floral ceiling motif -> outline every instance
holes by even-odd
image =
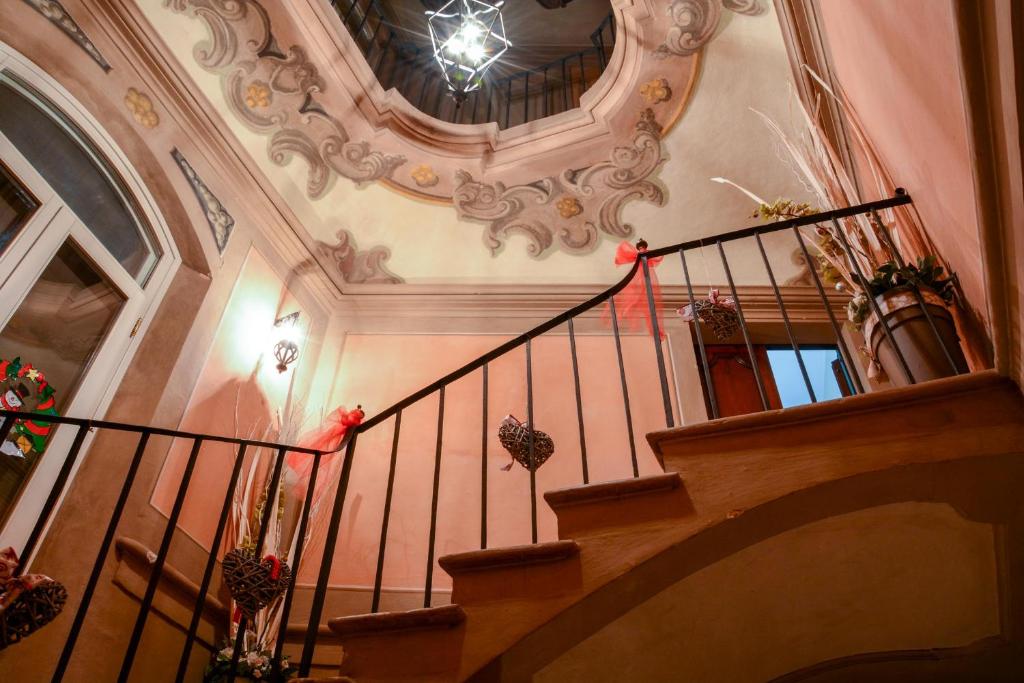
[[[509,235],[520,232],[529,238],[529,254],[539,257],[555,245],[571,253],[588,253],[596,249],[603,234],[619,239],[632,236],[633,227],[621,221],[621,208],[628,200],[641,199],[660,205],[664,204],[664,192],[650,177],[662,163],[661,127],[655,120],[653,110],[647,109],[642,112],[630,145],[614,147],[608,160],[578,171],[566,170],[557,176],[549,176],[535,182],[507,187],[499,182],[488,184],[476,181],[465,171],[458,171],[458,185],[452,198],[459,216],[488,222],[484,241],[493,252],[500,249]]]
[[[254,130],[270,135],[269,156],[276,164],[286,165],[294,155],[308,163],[307,192],[312,199],[324,194],[334,173],[359,183],[390,177],[394,169],[405,162],[405,157],[372,150],[367,142],[352,140],[345,126],[321,107],[316,98],[327,88],[316,66],[311,63],[302,47],[294,44],[282,53],[278,47],[266,11],[253,0],[164,0],[172,10],[202,19],[209,29],[210,39],[194,47],[194,55],[202,67],[219,75],[231,110],[241,121]]]
[[[696,53],[707,44],[717,30],[723,9],[750,16],[755,16],[764,12],[763,0],[672,0],[667,10],[671,24],[664,42],[655,51],[658,56],[665,57],[670,55],[685,56]]]

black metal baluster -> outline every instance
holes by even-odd
[[[347,26],[348,21],[350,17],[356,8],[358,4],[358,0],[352,0],[352,4],[350,6],[348,10],[343,18],[343,23]]]
[[[567,111],[570,109],[569,102],[569,92],[571,89],[571,82],[567,70],[567,58],[563,57],[561,61],[562,63],[562,83],[563,105],[563,111]]]
[[[543,114],[545,118],[549,115],[548,94],[548,72],[549,66],[545,65],[543,72]]]
[[[799,346],[797,342],[782,298],[759,233],[755,233],[755,238],[763,260],[784,324],[786,331],[797,360],[811,403],[817,402]]]
[[[910,384],[917,383],[902,351],[896,343],[891,330],[877,302],[870,292],[866,290],[865,294],[871,308],[877,317],[885,335],[891,345]],[[833,217],[832,222],[836,233],[841,241],[849,261],[860,281],[865,284],[868,282],[852,249],[842,229],[837,220]],[[866,344],[870,345],[870,340],[865,340]]]
[[[736,306],[736,311],[751,363],[762,405],[764,410],[770,410],[770,407],[759,366],[742,310],[742,305],[735,287],[722,242],[720,240],[716,242],[718,248],[732,296]]]
[[[310,672],[331,571],[343,509],[348,487],[358,433],[358,427],[349,438],[341,474],[324,543],[324,549],[316,586],[311,604],[311,608],[298,675],[300,677],[308,677]]]
[[[840,350],[849,375],[853,381],[856,394],[865,393],[854,362],[854,359],[847,346],[840,327],[829,302],[817,271],[816,262],[810,255],[806,246],[803,235],[795,225],[792,230],[796,237],[802,253],[825,309],[836,337],[837,344]]]
[[[529,85],[530,73],[528,70],[525,74],[524,87],[524,116],[523,123],[529,122]]]
[[[375,74],[380,75],[381,68],[388,53],[388,50],[395,35],[394,31],[389,29],[388,37],[381,49],[380,57],[374,70]]]
[[[401,92],[405,95],[408,91],[408,84],[412,74],[417,59],[419,55],[419,50],[418,48],[411,59],[403,59],[406,65],[401,87]],[[420,108],[418,104],[416,108]]]
[[[589,475],[587,459],[585,431],[581,395],[581,388],[579,375],[573,318],[568,318],[568,326],[573,373],[579,432],[579,439],[581,454],[581,460],[583,483],[585,485],[589,483]]]
[[[402,413],[400,409],[396,414],[391,455],[382,524],[378,552],[378,556],[371,607],[371,613],[376,613],[379,608],[381,594],[384,563],[394,484],[397,462],[397,454],[400,435]]]
[[[603,36],[604,28],[603,22],[602,25],[599,29],[597,34],[599,53],[599,65],[602,70],[606,67],[607,61]]]
[[[482,85],[474,91],[474,100],[473,107],[470,124],[475,124],[476,122],[478,108],[480,97],[483,91],[483,87]]]
[[[439,390],[439,402],[437,435],[431,509],[431,516],[428,545],[428,556],[426,570],[426,577],[424,603],[424,608],[430,607],[432,598],[432,581],[434,561],[437,513],[439,490],[442,447],[445,387],[441,386]]]
[[[487,105],[485,122],[492,122],[492,105],[494,93],[495,91],[493,86],[493,82],[488,82],[486,92],[486,101]]]
[[[670,428],[674,427],[674,419],[667,376],[666,366],[662,347],[660,326],[658,321],[656,303],[654,297],[649,264],[646,255],[640,255],[651,322],[651,330],[655,349],[667,427]]]
[[[220,546],[234,497],[235,489],[248,445],[243,443],[240,447],[234,462],[221,511],[219,516],[208,559],[200,585],[190,624],[187,632],[186,639],[175,680],[179,683],[184,680],[195,639],[205,606],[205,602],[215,567]]]
[[[258,562],[262,556],[263,547],[272,517],[277,512],[279,495],[278,491],[286,452],[285,448],[281,447],[276,458],[270,482],[266,492],[263,512],[254,549],[254,557]],[[236,677],[237,666],[244,643],[247,625],[247,618],[244,614],[240,617],[229,670],[228,683],[233,683]]]
[[[530,480],[531,527],[532,543],[537,543],[538,539],[536,485],[535,440],[532,371],[532,339],[526,339],[526,364],[527,398],[528,448],[528,457]]]
[[[65,673],[83,624],[102,571],[111,544],[128,498],[151,433],[146,429],[141,434],[135,453],[130,463],[118,498],[113,509],[106,531],[100,545],[88,582],[83,590],[81,599],[54,673],[52,679],[54,683],[61,681]],[[0,438],[0,443],[4,442],[5,438]]]
[[[581,71],[581,77],[580,98],[574,98],[577,104],[587,88],[587,85],[585,67],[583,59],[583,51],[580,51],[577,56],[578,56],[578,60]]]
[[[488,463],[488,366],[486,362],[482,368],[483,375],[482,392],[482,425],[481,450],[481,549],[487,549],[487,509],[488,489],[487,485]]]
[[[512,79],[511,77],[507,81],[508,85],[506,97],[505,118],[505,128],[510,128],[510,110],[512,98]]]
[[[632,468],[634,478],[639,476],[638,466],[630,403],[622,353],[620,335],[614,296],[611,296],[609,302],[617,357],[620,374],[620,378],[624,404],[625,414],[630,450]]]
[[[913,283],[911,288],[919,306],[924,314],[933,334],[938,342],[949,365],[955,375],[960,374],[960,370],[939,331],[917,283]],[[876,211],[872,208],[871,215],[878,226],[890,250],[894,256],[898,265],[902,270],[906,265],[905,260],[897,248],[888,229],[881,220]]]
[[[701,324],[697,317],[694,295],[685,254],[685,249],[680,248],[678,253],[680,254],[693,320],[693,328],[696,339],[704,375],[707,387],[712,419],[717,419],[719,414],[713,381],[710,370],[707,354],[703,340]]]
[[[317,452],[313,457],[313,464],[311,470],[297,534],[295,553],[291,560],[291,570],[292,576],[286,592],[284,602],[282,606],[280,626],[272,664],[273,671],[275,675],[279,674],[292,605],[306,538],[311,510],[314,500],[317,481],[323,453]]]
[[[355,31],[353,36],[356,40],[357,46],[359,41],[359,37],[369,17],[369,11],[371,7],[370,3],[367,3],[367,7],[363,10],[363,14],[362,18]]]
[[[79,426],[68,453],[44,503],[36,522],[22,550],[18,566],[15,571],[14,576],[20,576],[27,567],[38,544],[49,522],[50,517],[60,498],[80,453],[81,447],[88,432],[91,428],[91,423],[87,422]],[[4,424],[9,433],[14,421],[10,425]]]
[[[133,663],[163,570],[171,543],[186,496],[188,488],[203,441],[200,436],[194,440],[171,512],[168,519],[161,542],[151,569],[150,577],[130,639],[118,678],[118,683],[127,683]]]

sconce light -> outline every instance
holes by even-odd
[[[274,347],[274,356],[278,362],[276,368],[280,374],[287,370],[289,365],[297,359],[299,350],[297,343],[299,332],[298,324],[299,312],[295,311],[276,320],[274,324],[275,330],[279,331],[281,338]]]

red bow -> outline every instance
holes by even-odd
[[[642,263],[634,276],[619,294],[615,295],[616,313],[618,318],[628,330],[639,328],[639,320],[646,322],[648,333],[653,334],[653,327],[651,323],[650,304],[647,298],[647,288],[644,278]],[[646,249],[639,250],[628,241],[624,241],[616,248],[615,265],[632,264]],[[651,293],[655,304],[655,311],[658,311],[661,299],[660,285],[654,268],[662,262],[663,257],[655,257],[647,259]],[[657,312],[659,324],[659,337],[665,339],[664,327],[661,321],[661,314]]]

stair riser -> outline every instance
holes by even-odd
[[[557,596],[576,590],[582,585],[582,571],[578,555],[565,560],[528,565],[497,568],[456,574],[453,581],[453,601],[462,606],[503,600],[514,600],[523,598],[538,599]]]
[[[610,533],[629,533],[633,527],[654,523],[668,523],[672,520],[694,514],[693,506],[683,486],[672,490],[615,498],[608,498],[558,507],[555,510],[558,521],[559,539],[581,539],[589,536]]]
[[[462,646],[465,635],[465,626],[443,629],[419,629],[344,638],[342,644],[344,652],[339,674],[356,678],[359,683],[379,681],[454,681],[462,655]]]

